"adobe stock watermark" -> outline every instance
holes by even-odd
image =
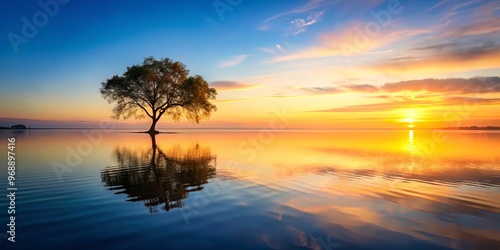
[[[404,9],[399,0],[389,0],[386,5],[386,9],[375,11],[374,10],[370,11],[371,20],[367,22],[360,27],[355,27],[355,33],[352,38],[352,42],[344,42],[340,44],[340,48],[344,56],[349,63],[350,61],[350,57],[357,54],[367,47],[372,43],[374,39],[380,36],[383,29],[387,27],[391,22],[394,15],[400,14]]]
[[[454,105],[447,111],[443,113],[443,121],[454,124],[450,127],[459,128],[465,120],[471,116],[474,112],[478,110],[480,106],[479,103],[481,99],[481,95],[488,95],[499,90],[500,90],[500,82],[493,81],[493,78],[480,78],[480,85],[476,86],[474,90],[468,97],[463,99],[463,103],[460,105]],[[442,144],[448,139],[446,133],[441,129],[433,129],[432,131],[431,138],[427,138],[417,145],[418,152],[416,153],[422,158],[422,162],[426,158],[433,155],[435,152],[438,144]]]
[[[61,4],[62,6],[70,2],[70,0],[39,0],[38,4],[41,9],[33,14],[31,18],[24,16],[21,19],[22,24],[21,29],[19,33],[11,32],[7,33],[7,37],[15,53],[18,54],[19,52],[19,48],[21,44],[26,44],[37,35],[40,29],[46,26],[49,22],[50,18],[54,17],[59,13]]]
[[[273,109],[273,117],[269,122],[267,128],[259,130],[256,136],[250,136],[245,140],[241,142],[237,152],[241,155],[246,156],[246,161],[249,162],[253,161],[257,156],[258,152],[264,150],[266,145],[269,145],[274,139],[274,133],[282,131],[290,124],[288,117],[287,109],[283,108],[282,110]],[[229,183],[228,181],[215,182],[213,186],[206,186],[199,194],[199,195],[193,198],[191,203],[186,203],[184,207],[180,211],[186,224],[189,225],[192,217],[199,214],[203,210],[211,203],[211,199],[219,195],[222,190],[228,187]],[[225,168],[234,172],[237,173],[241,171],[241,164],[237,161],[232,161],[227,164]]]
[[[53,161],[51,165],[55,174],[60,182],[64,180],[63,176],[67,173],[71,173],[76,167],[80,166],[83,160],[83,158],[89,155],[93,152],[94,148],[102,143],[103,139],[105,133],[109,133],[114,131],[114,124],[110,122],[101,122],[99,125],[99,129],[93,129],[85,130],[82,132],[85,138],[77,143],[74,147],[66,146],[65,148],[67,153],[65,159],[63,163],[57,161]]]
[[[249,136],[246,141],[241,142],[238,148],[239,154],[247,156],[246,160],[249,162],[253,161],[257,156],[258,152],[263,151],[269,143],[270,144],[274,140],[275,132],[280,132],[290,123],[287,117],[286,109],[283,109],[283,111],[273,111],[274,116],[269,123],[269,128],[260,130],[256,136]],[[280,126],[277,125],[280,124]]]
[[[213,0],[212,4],[221,22],[224,21],[226,13],[229,12],[233,12],[237,6],[238,6],[244,1],[242,0]]]
[[[480,78],[479,81],[480,81],[468,95],[469,97],[463,99],[462,103],[450,107],[442,113],[442,121],[451,124],[447,127],[456,128],[461,126],[463,122],[481,107],[480,105],[481,98],[485,98],[493,92],[500,92],[500,81],[493,81],[494,77],[488,77],[486,78]],[[449,130],[445,130],[440,128],[431,129],[429,136],[427,136],[415,141],[414,148],[410,154],[402,155],[399,156],[401,162],[411,162],[416,167],[422,167],[434,158],[433,156],[438,152],[438,146],[446,142],[449,138]],[[401,179],[397,178],[390,181],[389,186],[392,191],[396,190],[401,183]],[[496,158],[493,161],[494,166],[500,164],[500,158]]]

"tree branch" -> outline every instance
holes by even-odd
[[[154,119],[154,117],[148,112],[146,108],[141,105],[137,100],[133,100],[135,103],[137,105],[146,112],[146,113],[150,118]]]

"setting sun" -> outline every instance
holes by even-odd
[[[419,122],[417,118],[423,117],[420,110],[412,109],[406,109],[401,112],[404,117],[404,118],[401,119],[397,121],[401,123],[405,123],[408,128],[413,128],[415,127],[415,123]]]

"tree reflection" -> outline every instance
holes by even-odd
[[[132,202],[142,201],[149,209],[152,214],[158,211],[157,206],[162,205],[163,210],[168,211],[173,208],[178,208],[183,207],[183,200],[187,198],[189,192],[198,191],[203,190],[203,185],[207,183],[209,179],[214,177],[216,172],[216,157],[212,155],[210,149],[201,147],[197,144],[186,149],[182,148],[178,145],[172,147],[167,150],[160,149],[156,144],[156,140],[155,135],[151,135],[151,148],[143,150],[134,150],[129,147],[116,147],[113,153],[113,157],[119,165],[108,167],[101,172],[101,181],[111,190],[120,190],[115,194],[127,194]]]

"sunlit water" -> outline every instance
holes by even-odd
[[[0,249],[138,249],[142,248],[165,249],[500,249],[500,133],[471,131],[296,131],[288,132],[242,131],[181,131],[177,134],[161,134],[153,138],[146,134],[97,131],[33,131],[21,132],[1,131],[0,222],[3,226],[0,237],[5,237],[7,229],[7,137],[15,137],[17,166],[16,187],[16,244],[1,238]]]

